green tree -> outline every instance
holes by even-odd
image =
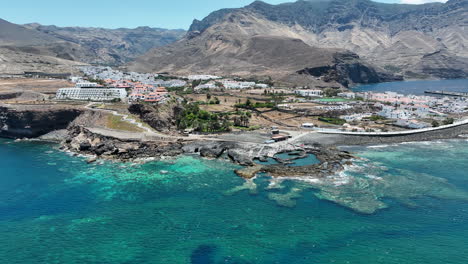
[[[194,88],[201,84],[201,80],[193,80],[192,83],[192,88]]]
[[[330,88],[326,88],[324,91],[325,96],[328,97],[333,97],[337,96],[339,91],[336,89]]]
[[[272,100],[274,104],[275,107],[279,107],[277,106],[285,100],[285,96],[282,95],[284,94],[272,94],[271,97],[272,95]]]
[[[452,118],[448,118],[443,121],[443,125],[448,125],[453,124],[455,120]]]

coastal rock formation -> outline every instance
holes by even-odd
[[[62,142],[62,148],[65,150],[102,157],[103,158],[125,160],[133,160],[141,158],[159,158],[163,156],[175,156],[183,154],[182,143],[175,141],[145,142],[137,140],[123,140],[93,133],[81,126],[73,126],[69,128],[68,134]]]
[[[170,132],[176,130],[176,123],[177,117],[183,110],[182,106],[176,102],[168,102],[167,104],[161,105],[135,104],[129,105],[129,112],[137,116],[144,122],[153,128],[158,131],[166,132]]]
[[[64,129],[82,113],[80,110],[43,105],[25,106],[9,106],[0,106],[0,137],[17,138],[34,138],[48,133],[55,130]]]

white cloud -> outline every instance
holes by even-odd
[[[422,4],[432,2],[442,2],[444,3],[448,1],[446,0],[401,0],[399,1],[403,4]]]

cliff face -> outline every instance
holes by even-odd
[[[183,75],[194,73],[207,73],[221,75],[230,75],[262,78],[269,76],[275,80],[307,85],[314,83],[325,84],[314,76],[308,75],[304,69],[323,68],[341,68],[347,64],[366,65],[366,68],[374,68],[354,53],[339,49],[320,48],[307,44],[300,34],[291,31],[288,27],[258,16],[248,11],[242,11],[227,15],[218,23],[201,32],[192,32],[179,42],[152,51],[129,64],[128,68],[133,71],[168,72]],[[357,78],[347,75],[348,70],[339,70],[340,74],[333,78],[322,78],[328,82],[351,83],[355,81],[361,81],[372,82],[375,78]],[[385,71],[381,69],[373,69],[372,72]]]
[[[81,111],[74,109],[70,109],[50,107],[34,106],[35,107],[19,106],[0,106],[0,137],[15,138],[34,138],[46,134],[55,130],[64,129],[81,114]]]
[[[178,116],[182,113],[183,109],[181,106],[176,103],[169,103],[165,105],[160,105],[154,106],[142,104],[134,104],[129,107],[129,111],[133,114],[139,116],[140,119],[153,128],[158,131],[165,132],[175,131],[176,127],[176,120]]]
[[[343,52],[335,54],[334,63],[326,66],[306,68],[296,72],[301,75],[311,75],[315,77],[322,77],[325,82],[336,82],[346,87],[358,83],[365,83],[363,84],[396,81],[402,80],[401,76],[394,75],[384,71],[378,70],[369,64],[364,62],[355,54],[350,52],[348,53]]]
[[[467,44],[468,28],[468,0],[449,0],[446,4],[436,3],[420,5],[387,4],[364,0],[302,0],[291,3],[273,5],[257,1],[243,8],[233,9],[224,9],[214,12],[201,21],[195,20],[185,38],[174,45],[153,50],[129,65],[135,69],[151,71],[153,70],[190,72],[211,71],[225,69],[225,73],[251,73],[253,69],[272,76],[284,74],[283,69],[289,55],[299,62],[303,61],[294,54],[301,53],[306,58],[310,58],[310,49],[299,48],[295,52],[285,47],[275,48],[276,55],[262,53],[263,49],[269,50],[280,42],[271,40],[263,45],[262,50],[247,53],[261,55],[250,59],[240,56],[244,50],[252,49],[252,39],[260,36],[300,40],[307,45],[324,53],[333,49],[348,50],[355,53],[369,65],[374,65],[398,75],[441,78],[468,77],[468,72],[459,66],[468,64],[468,48]],[[320,55],[305,65],[298,63],[299,70],[321,66],[333,66]],[[354,71],[352,75],[356,77],[356,65],[350,65],[349,70]],[[258,59],[269,58],[263,63],[257,63]],[[360,81],[360,78],[346,78],[350,81]],[[362,68],[358,71],[364,74],[366,70]],[[439,53],[445,56],[432,56]],[[315,65],[322,61],[323,65]],[[233,59],[227,60],[230,55]]]

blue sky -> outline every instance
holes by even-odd
[[[211,12],[222,8],[235,7],[242,7],[254,1],[252,0],[129,0],[124,1],[108,0],[80,0],[76,1],[58,0],[19,0],[13,1],[9,0],[7,4],[2,5],[0,12],[0,18],[19,24],[37,22],[45,25],[98,27],[115,28],[122,27],[133,28],[139,26],[146,26],[168,28],[174,29],[179,28],[187,29],[194,18],[201,19]],[[445,1],[443,0],[378,0],[376,1],[391,3],[412,3],[416,4],[434,1]],[[284,2],[288,2],[288,0],[264,0],[265,2],[276,4]]]

